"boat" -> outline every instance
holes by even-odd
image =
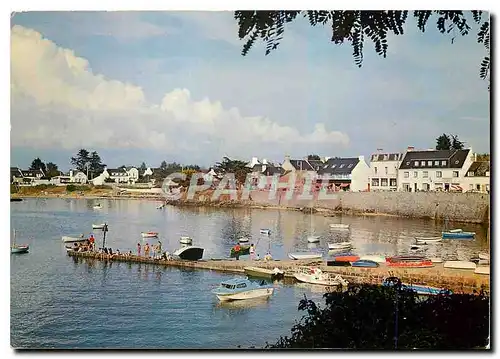
[[[327,260],[326,263],[327,266],[351,266],[350,262],[346,261],[339,261],[331,260]]]
[[[309,252],[297,252],[293,253],[289,253],[288,256],[290,259],[297,260],[316,259],[322,259],[323,255],[321,253]]]
[[[408,255],[406,256],[398,256],[386,257],[386,262],[407,261],[420,261],[426,259],[424,256],[414,255]]]
[[[62,241],[65,243],[85,242],[86,240],[87,242],[88,238],[83,237],[83,235],[79,237],[62,236]]]
[[[93,209],[102,209],[102,207],[100,203],[98,204],[93,206]]]
[[[437,243],[442,241],[442,237],[415,237],[416,241],[416,244],[421,244],[425,245],[426,244],[430,244]]]
[[[165,203],[162,204],[156,207],[156,209],[161,209],[165,208]]]
[[[428,245],[424,244],[426,245],[420,244],[413,244],[410,246],[410,250],[424,250],[428,249]]]
[[[461,229],[452,229],[448,231],[451,233],[460,233],[464,231]]]
[[[462,232],[464,231],[458,232],[453,232],[449,231],[447,232],[442,232],[442,238],[445,239],[474,239],[475,236],[475,232]]]
[[[158,237],[159,232],[141,232],[141,236],[144,238],[154,238]]]
[[[283,271],[278,268],[271,269],[255,267],[244,267],[245,274],[248,276],[265,278],[273,280],[276,279],[280,279],[284,277],[284,271]]]
[[[468,261],[448,261],[444,262],[444,268],[456,269],[469,270],[474,270],[478,267],[475,263]]]
[[[260,229],[260,234],[266,235],[270,235],[271,234],[271,230],[269,229]]]
[[[331,229],[338,230],[348,230],[350,229],[350,225],[348,224],[333,224],[333,223],[329,225]]]
[[[490,275],[490,267],[488,266],[477,266],[474,272],[475,274]]]
[[[479,253],[478,256],[479,259],[484,260],[488,260],[489,262],[490,257],[489,253]]]
[[[195,261],[201,259],[203,255],[204,249],[204,248],[196,246],[187,246],[180,248],[173,253],[173,254],[177,256],[181,259]]]
[[[341,262],[355,262],[361,259],[360,258],[360,257],[354,254],[350,253],[341,253],[343,254],[338,254],[334,256],[332,256],[334,261]]]
[[[92,224],[92,228],[95,229],[103,229],[105,225],[104,223],[100,224]]]
[[[443,263],[443,262],[442,258],[436,257],[433,257],[429,258],[432,262],[433,263]]]
[[[193,239],[188,236],[181,236],[179,242],[183,244],[191,244]]]
[[[362,257],[361,255],[359,260],[367,260],[379,263],[384,263],[386,262],[386,258],[385,256],[377,255],[363,255]]]
[[[221,302],[224,301],[243,300],[261,298],[269,297],[274,293],[274,288],[270,285],[261,283],[260,285],[247,279],[235,278],[220,283],[220,286],[212,291]]]
[[[245,243],[249,242],[249,238],[245,237],[241,237],[243,238],[239,238],[238,241],[241,243]]]
[[[386,262],[389,267],[412,268],[424,268],[433,267],[434,263],[430,260],[420,256],[398,256],[394,257],[388,257]]]
[[[308,236],[307,239],[308,243],[318,243],[320,241],[320,237],[318,236]]]
[[[348,249],[350,249],[352,246],[352,242],[339,242],[335,243],[328,243],[328,246],[329,250]]]
[[[351,262],[351,266],[354,267],[372,268],[379,267],[379,263],[369,260],[362,260],[360,259],[354,262]]]
[[[22,198],[12,198],[11,196],[10,201],[11,202],[18,202],[22,201]]]
[[[316,284],[328,286],[340,286],[338,285],[347,286],[348,282],[339,275],[334,276],[327,272],[322,272],[319,268],[313,267],[299,267],[294,273],[293,275],[298,281],[312,284]]]
[[[232,258],[237,256],[248,255],[250,252],[250,246],[246,245],[237,245],[233,247],[232,247],[230,251],[230,257]]]
[[[29,245],[24,245],[16,244],[16,232],[14,228],[13,235],[13,240],[11,246],[11,253],[14,254],[27,253],[29,250]]]
[[[414,291],[419,295],[430,295],[447,294],[451,294],[453,293],[449,290],[442,288],[438,288],[419,284],[415,284],[401,283],[402,288]],[[391,282],[387,281],[387,279],[384,281],[382,285],[385,286],[390,286],[395,285]]]

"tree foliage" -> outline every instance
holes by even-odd
[[[49,162],[46,165],[46,176],[50,178],[57,176],[59,176],[60,172],[57,165],[55,163]]]
[[[234,16],[238,23],[238,35],[240,39],[246,40],[242,50],[242,56],[246,55],[258,39],[262,40],[266,45],[266,55],[277,49],[285,31],[285,25],[293,21],[300,15],[307,18],[311,26],[331,26],[331,41],[335,44],[349,43],[352,48],[354,61],[358,68],[362,66],[365,40],[371,41],[377,54],[386,58],[388,46],[387,34],[404,35],[404,27],[410,11],[349,11],[339,10],[335,11],[315,10],[307,11],[235,11]],[[419,10],[412,12],[419,30],[425,32],[427,24],[432,17],[436,18],[436,27],[440,33],[452,34],[451,41],[453,43],[457,34],[463,36],[468,35],[471,29],[466,16],[463,11],[450,11],[446,10],[426,11]],[[483,11],[472,11],[472,20],[480,26],[477,35],[477,42],[483,44],[487,52],[480,65],[479,75],[481,79],[489,78],[490,61],[489,57],[490,33],[489,16],[483,16]]]
[[[234,174],[236,181],[240,184],[244,183],[246,179],[247,174],[251,172],[251,168],[247,167],[247,162],[239,160],[231,159],[226,156],[221,162],[217,162],[214,167],[215,171],[223,175],[231,173]]]
[[[311,154],[307,156],[307,159],[310,160],[321,160],[320,156],[316,154]]]
[[[436,150],[452,150],[454,149],[459,150],[464,148],[464,142],[459,140],[457,135],[451,135],[451,136],[443,133],[443,134],[436,139]]]
[[[37,156],[32,162],[29,169],[32,170],[42,170],[45,175],[47,171],[45,163],[39,158]]]
[[[93,178],[94,177],[99,174],[102,173],[106,165],[102,163],[101,159],[97,151],[90,152],[85,149],[80,149],[75,157],[71,157],[70,163],[79,171],[86,173],[88,169],[89,177]]]
[[[412,291],[404,288],[400,284],[393,287],[386,287],[374,285],[350,285],[346,291],[338,291],[325,294],[325,307],[323,308],[305,297],[300,302],[298,309],[307,313],[291,330],[291,337],[282,337],[274,344],[268,344],[266,348],[338,348],[361,349],[464,349],[484,347],[488,344],[489,332],[489,297],[482,291],[479,295],[459,294],[442,294],[423,300]]]
[[[478,154],[477,157],[477,161],[490,161],[490,154],[485,153],[483,154]]]

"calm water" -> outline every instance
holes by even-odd
[[[303,315],[296,308],[304,294],[320,302],[322,293],[309,286],[275,284],[275,295],[268,301],[251,304],[220,305],[210,291],[222,280],[234,276],[207,271],[183,270],[143,264],[109,263],[77,260],[66,255],[61,239],[62,235],[90,234],[91,223],[108,222],[110,230],[107,235],[106,246],[115,249],[134,251],[142,231],[158,231],[164,247],[171,252],[179,247],[179,235],[191,235],[195,244],[205,248],[204,259],[226,257],[236,238],[250,236],[261,258],[269,248],[276,259],[285,258],[289,251],[312,250],[323,251],[328,241],[344,239],[331,237],[329,223],[351,223],[351,238],[358,254],[378,253],[387,255],[408,253],[414,235],[430,236],[438,234],[443,228],[431,221],[409,220],[380,217],[338,217],[328,218],[286,211],[232,209],[228,210],[180,208],[168,207],[163,210],[156,210],[156,203],[136,200],[102,201],[103,210],[92,210],[95,201],[62,199],[29,199],[11,204],[11,226],[16,229],[18,243],[29,243],[31,248],[29,254],[11,256],[11,343],[13,347],[39,348],[233,348],[265,345],[266,341],[273,342],[281,335],[289,335],[291,326]],[[476,241],[450,241],[431,246],[426,254],[447,259],[465,259],[487,247],[485,228],[473,225],[459,225],[465,230],[477,232]],[[312,232],[322,237],[318,245],[309,245],[305,239]],[[267,238],[259,235],[259,228],[270,228],[273,234]],[[95,232],[98,245],[102,244],[102,232]]]

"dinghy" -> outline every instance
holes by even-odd
[[[336,243],[328,243],[328,246],[329,250],[349,249],[352,247],[352,242],[338,242]]]
[[[354,254],[350,253],[343,253],[345,254],[336,255],[331,258],[337,262],[355,262],[359,260],[360,258],[360,257]]]
[[[244,267],[245,274],[248,276],[253,277],[265,278],[273,280],[278,279],[280,279],[284,277],[284,271],[283,271],[278,268],[271,269],[255,267]]]
[[[364,256],[360,256],[360,260],[367,260],[379,263],[384,263],[386,262],[386,258],[385,256],[377,255],[362,255]]]
[[[14,232],[13,239],[13,240],[11,244],[11,254],[15,254],[26,253],[29,251],[29,245],[24,245],[16,244],[16,232],[14,228],[13,234]]]
[[[88,239],[83,237],[83,235],[80,237],[74,237],[66,236],[62,236],[62,240],[64,243],[68,243],[83,242],[87,241]]]
[[[322,259],[322,255],[321,253],[307,252],[296,252],[294,253],[289,253],[288,256],[290,259],[297,260],[303,260],[318,259]]]
[[[98,204],[93,206],[93,209],[102,209],[102,207],[100,203]]]
[[[243,238],[239,238],[238,241],[241,243],[245,243],[249,242],[249,238],[245,237],[241,237]]]
[[[442,258],[436,257],[431,257],[433,258],[428,258],[434,263],[443,263],[443,262]]]
[[[486,275],[490,275],[490,267],[488,266],[477,266],[477,267],[474,272],[476,274]]]
[[[270,235],[271,234],[271,230],[269,229],[260,229],[260,234],[266,235]]]
[[[375,268],[379,266],[379,263],[369,260],[362,260],[360,259],[356,261],[351,263],[351,266],[354,267],[371,268]]]
[[[316,243],[320,242],[320,237],[318,236],[308,236],[307,239],[308,243]]]
[[[415,237],[416,241],[416,244],[421,244],[421,245],[437,243],[442,241],[442,237]]]
[[[330,227],[330,229],[337,230],[348,230],[350,229],[350,225],[348,224],[333,224],[333,223],[329,225]]]
[[[181,236],[179,242],[183,244],[191,244],[193,239],[188,236]]]
[[[475,232],[462,232],[464,231],[458,232],[453,232],[449,231],[447,232],[442,232],[442,238],[445,239],[474,239],[475,236]]]
[[[338,275],[333,275],[327,272],[322,272],[319,268],[313,267],[299,267],[293,275],[299,281],[312,284],[316,284],[328,286],[340,286],[338,285],[347,286],[348,282]]]
[[[92,224],[92,229],[103,229],[105,225],[104,223],[100,224]]]
[[[202,258],[204,250],[204,248],[195,246],[185,246],[175,251],[173,254],[181,259],[186,260],[196,261]]]
[[[476,265],[475,263],[468,261],[446,261],[444,264],[444,268],[456,269],[469,270],[475,270],[477,266]]]
[[[159,232],[141,232],[141,236],[144,238],[154,238],[158,237]]]

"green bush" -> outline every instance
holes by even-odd
[[[49,188],[53,188],[56,186],[53,184],[38,184],[40,185],[36,185],[35,188],[39,190],[45,190]]]
[[[96,189],[112,189],[112,187],[108,185],[97,185],[93,187]]]
[[[73,185],[74,184],[70,184],[66,186],[66,191],[68,192],[72,192],[76,190],[77,186]]]
[[[17,193],[18,191],[18,189],[16,185],[15,184],[11,184],[10,187],[10,191],[11,195],[13,193]]]
[[[79,186],[79,185],[70,184],[66,186],[66,191],[70,192],[77,191],[89,191],[92,189],[88,186],[84,185]]]

